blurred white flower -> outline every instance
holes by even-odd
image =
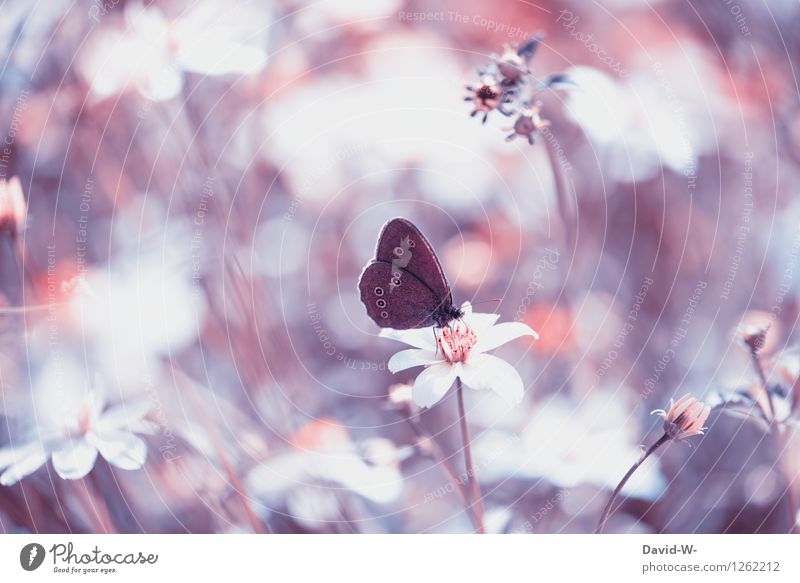
[[[270,107],[264,108],[262,132],[269,136],[262,149],[265,159],[281,167],[287,185],[306,210],[347,200],[357,191],[369,192],[369,201],[405,196],[397,183],[410,173],[419,184],[418,196],[461,216],[481,208],[481,203],[496,196],[497,169],[489,160],[491,151],[504,149],[504,143],[486,139],[485,126],[463,122],[468,110],[463,102],[463,86],[455,81],[461,76],[462,64],[451,51],[429,49],[438,44],[438,39],[417,26],[400,32],[384,33],[373,38],[364,46],[364,64],[368,82],[345,67],[331,74],[306,78],[301,69],[294,72],[301,80],[270,96]],[[497,120],[489,119],[489,125],[504,126],[508,120],[500,115]]]
[[[484,516],[485,529],[488,534],[501,534],[505,533],[513,517],[513,513],[509,507],[495,507],[487,510]]]
[[[115,261],[113,268],[99,267],[90,269],[85,276],[86,285],[92,290],[92,294],[75,294],[70,301],[70,312],[82,331],[83,338],[92,340],[97,363],[106,378],[121,378],[121,388],[138,389],[147,379],[156,377],[160,368],[160,356],[177,353],[197,340],[207,309],[204,296],[199,292],[190,267],[183,260],[170,258],[164,253],[144,253],[129,260]]]
[[[397,353],[388,360],[388,369],[394,373],[418,366],[426,366],[425,370],[416,378],[412,391],[413,400],[419,407],[431,407],[443,398],[458,377],[469,387],[477,390],[490,389],[511,405],[518,404],[522,399],[524,392],[523,381],[514,367],[500,358],[485,353],[519,337],[532,336],[535,340],[539,336],[532,328],[520,322],[509,322],[496,324],[499,314],[473,313],[469,301],[462,305],[464,317],[443,328],[427,328],[406,330],[382,329],[380,336],[400,341],[415,347]]]
[[[125,6],[125,17],[127,28],[123,31],[105,27],[96,33],[81,56],[80,69],[90,83],[94,92],[102,97],[118,93],[128,85],[132,85],[148,99],[159,101],[173,98],[183,87],[183,72],[191,72],[210,76],[230,74],[244,75],[258,72],[266,65],[267,55],[254,38],[267,29],[270,21],[262,5],[257,6],[253,3],[221,3],[205,0],[192,3],[190,8],[175,19],[168,20],[159,8],[134,2]]]
[[[7,231],[15,236],[24,230],[27,218],[27,202],[24,196],[21,183],[18,177],[14,176],[8,181],[4,178],[0,178],[0,232]]]
[[[476,466],[482,468],[479,478],[486,481],[511,478],[524,479],[543,478],[555,485],[565,488],[572,488],[582,484],[590,484],[604,488],[613,488],[622,474],[629,468],[629,460],[640,455],[639,428],[631,420],[630,410],[624,400],[611,391],[596,390],[579,402],[558,395],[537,407],[518,439],[513,433],[495,430],[484,431],[475,443]],[[657,458],[650,457],[622,490],[626,495],[648,500],[656,499],[665,486],[665,480],[659,471]]]
[[[321,523],[340,520],[338,494],[339,490],[346,490],[377,504],[387,504],[397,499],[402,491],[403,477],[397,464],[408,453],[394,447],[388,440],[380,438],[367,439],[357,444],[352,442],[345,428],[326,420],[318,420],[300,430],[294,440],[295,449],[267,460],[254,468],[247,477],[248,492],[273,507],[285,501],[291,517],[310,529],[318,529]]]
[[[397,12],[402,6],[402,2],[398,0],[372,0],[368,2],[321,2],[313,4],[313,8],[309,5],[293,13],[293,22],[312,40],[319,43],[321,39],[331,38],[338,27],[345,25],[349,28],[372,30],[386,30],[381,26],[385,19],[397,18]]]
[[[606,170],[613,179],[629,182],[646,179],[652,176],[663,166],[678,172],[692,172],[698,161],[698,151],[703,145],[698,133],[698,118],[674,92],[671,78],[661,78],[668,74],[657,69],[655,74],[638,74],[625,82],[619,82],[608,75],[592,67],[581,66],[572,68],[566,72],[578,87],[567,96],[567,111],[569,116],[582,127],[593,143],[607,154]]]
[[[388,392],[389,402],[394,405],[401,405],[410,404],[413,400],[413,389],[412,385],[401,383],[390,385]]]
[[[50,457],[57,474],[64,479],[79,479],[87,475],[94,466],[98,452],[111,464],[121,469],[132,470],[142,468],[146,457],[146,444],[137,434],[153,434],[156,426],[144,418],[152,406],[146,399],[128,404],[122,403],[104,410],[105,404],[102,391],[98,389],[84,391],[77,400],[60,404],[60,415],[48,415],[46,411],[37,416],[39,424],[30,440],[18,445],[10,445],[0,449],[0,484],[7,486],[12,485],[40,468]]]

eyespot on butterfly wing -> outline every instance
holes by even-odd
[[[384,328],[407,329],[431,326],[435,324],[434,317],[439,301],[432,291],[412,274],[401,268],[393,267],[391,263],[380,261],[373,261],[366,267],[361,276],[359,286],[361,300],[364,304],[368,314],[377,325]]]
[[[406,219],[402,218],[396,218],[386,223],[379,236],[376,253],[376,260],[393,263],[411,272],[433,291],[442,302],[448,302],[452,304],[451,290],[440,263],[432,246],[427,239],[415,225]]]
[[[371,261],[363,271],[359,281],[360,294],[368,314],[378,326],[399,329],[421,328],[434,325],[443,326],[453,319],[462,316],[461,310],[453,307],[451,290],[434,250],[422,233],[409,220],[397,218],[390,221],[382,228],[378,240],[375,259]]]

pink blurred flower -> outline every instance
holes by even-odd
[[[23,230],[27,219],[27,203],[25,199],[20,181],[18,177],[14,177],[7,181],[5,178],[0,178],[0,232],[6,231],[15,236]]]
[[[415,347],[395,353],[388,362],[389,371],[396,373],[417,366],[426,366],[425,370],[416,378],[412,391],[413,400],[421,407],[431,407],[443,398],[458,377],[468,386],[477,390],[490,389],[510,404],[517,404],[522,400],[524,389],[522,379],[514,367],[499,358],[485,353],[523,335],[538,338],[538,334],[527,325],[519,322],[510,322],[494,325],[500,315],[494,314],[473,313],[469,302],[465,302],[462,307],[465,316],[446,327],[405,330],[383,329],[380,335]]]
[[[670,406],[666,411],[662,409],[655,410],[650,414],[657,414],[664,419],[664,430],[670,439],[681,440],[696,435],[703,435],[706,428],[704,424],[708,418],[711,408],[687,393],[676,402],[670,401]]]
[[[146,443],[135,433],[150,434],[154,432],[154,425],[144,418],[152,406],[146,399],[130,404],[119,404],[104,411],[104,400],[100,391],[91,390],[86,392],[80,402],[57,422],[44,422],[38,428],[32,439],[20,445],[10,445],[0,449],[0,469],[5,470],[0,478],[0,484],[10,486],[39,469],[50,457],[57,474],[64,479],[79,479],[87,475],[94,466],[98,452],[111,464],[121,469],[132,470],[142,468],[146,457]]]
[[[736,334],[738,338],[747,348],[752,353],[757,353],[763,348],[766,342],[767,334],[769,328],[769,324],[749,323],[742,323],[737,327]]]

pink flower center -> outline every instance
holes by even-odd
[[[88,406],[82,409],[79,418],[78,435],[82,436],[87,434],[91,428],[91,421],[92,419],[91,410]]]
[[[459,322],[457,322],[452,326],[443,327],[437,335],[437,342],[446,360],[451,363],[464,363],[469,355],[471,350],[477,342],[477,338],[475,334],[471,329]]]

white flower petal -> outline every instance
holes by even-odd
[[[130,423],[127,428],[130,432],[148,435],[155,435],[159,430],[159,424],[153,421],[145,419],[140,419],[140,420]]]
[[[468,302],[464,302],[461,307],[464,314],[463,319],[466,324],[470,328],[479,336],[484,331],[493,325],[499,317],[499,314],[481,313],[476,313],[472,311],[472,305]]]
[[[166,62],[161,64],[156,64],[146,70],[137,84],[139,90],[145,97],[153,101],[165,101],[174,97],[179,93],[183,86],[183,76],[180,70],[171,63]]]
[[[499,317],[499,314],[478,313],[474,313],[464,320],[467,324],[475,333],[479,337],[487,330],[491,328],[495,324]]]
[[[130,30],[140,35],[144,38],[158,38],[168,33],[169,24],[160,9],[156,8],[148,8],[141,2],[131,2],[124,7],[124,16]]]
[[[96,377],[95,382],[95,388],[88,390],[84,396],[84,401],[85,405],[89,410],[91,412],[92,418],[97,418],[105,406],[105,394],[103,390],[96,387],[101,387],[100,381]]]
[[[488,389],[494,391],[510,405],[516,405],[522,400],[524,393],[524,388],[522,380],[519,374],[513,366],[501,359],[487,354],[471,354],[467,363],[462,365],[458,375],[466,385],[473,389],[479,390]]]
[[[429,350],[419,349],[406,349],[395,354],[388,360],[387,367],[393,374],[413,367],[435,364],[444,361],[434,352]]]
[[[38,442],[33,442],[17,447],[10,447],[0,450],[0,468],[5,467],[7,468],[0,478],[0,485],[9,486],[14,484],[23,478],[29,475],[41,467],[47,460],[48,455],[46,449]]]
[[[377,503],[387,503],[395,499],[400,493],[402,489],[402,476],[397,469],[384,466],[375,466],[367,464],[359,457],[351,453],[336,455],[320,456],[315,463],[321,477],[328,481],[340,484],[360,495]]]
[[[53,465],[58,475],[63,479],[80,479],[87,475],[93,468],[97,457],[97,449],[83,438],[77,438],[64,442],[62,447],[53,452],[52,459]]]
[[[267,54],[257,46],[236,43],[223,39],[216,41],[205,36],[204,38],[196,38],[180,46],[176,59],[182,69],[188,71],[211,76],[229,74],[249,74],[261,70],[267,62]]]
[[[442,399],[452,385],[457,375],[458,367],[452,365],[447,363],[433,365],[425,369],[416,379],[412,391],[412,395],[413,399],[418,406],[425,408],[430,407]]]
[[[481,353],[489,351],[517,338],[524,336],[531,336],[535,339],[538,339],[538,334],[529,326],[520,322],[506,322],[492,326],[479,334],[476,332],[477,338],[477,342],[473,349],[473,353]]]
[[[37,445],[40,445],[35,442],[27,442],[23,444],[15,446],[13,445],[9,445],[0,449],[0,469],[3,469],[15,463],[19,458],[23,457]]]
[[[413,347],[432,351],[436,350],[437,346],[435,338],[435,333],[431,327],[426,328],[405,330],[399,330],[388,328],[381,329],[380,336],[405,343]]]
[[[147,448],[143,440],[132,433],[124,431],[110,434],[101,434],[91,431],[87,436],[87,440],[99,450],[101,455],[111,464],[121,469],[132,470],[141,468],[145,463]]]
[[[99,416],[96,427],[100,433],[112,432],[121,430],[132,431],[136,431],[141,427],[147,427],[140,423],[153,407],[153,402],[145,398],[140,400],[127,403],[121,403],[111,407]]]

